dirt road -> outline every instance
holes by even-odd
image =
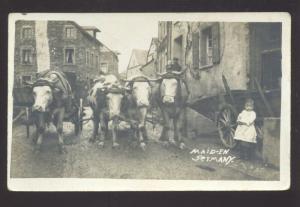
[[[158,140],[158,136],[161,130],[161,126],[157,126],[153,129],[151,123],[146,126],[151,139],[145,152],[132,146],[130,137],[126,136],[120,137],[120,149],[112,149],[110,140],[106,140],[106,144],[105,148],[101,149],[94,144],[88,142],[92,129],[92,123],[88,122],[85,126],[80,138],[75,137],[73,127],[70,123],[64,123],[64,132],[68,154],[58,154],[57,137],[51,126],[49,132],[45,137],[40,154],[34,154],[32,140],[25,137],[25,126],[17,124],[13,126],[11,170],[11,177],[20,178],[44,178],[48,177],[55,178],[69,177],[74,178],[115,178],[128,179],[132,178],[137,179],[188,179],[211,180],[275,180],[279,178],[279,171],[272,169],[266,167],[259,162],[250,162],[239,159],[234,151],[230,151],[226,154],[220,155],[216,155],[218,159],[206,160],[197,160],[197,154],[190,153],[194,149],[201,151],[206,150],[204,155],[211,158],[215,156],[208,153],[212,150],[217,151],[224,148],[221,144],[217,136],[205,135],[186,139],[187,150],[180,150],[174,146],[164,147]],[[222,156],[230,156],[235,158],[228,165],[217,161]],[[32,127],[32,134],[35,127]]]

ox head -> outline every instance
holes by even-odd
[[[121,112],[122,101],[125,95],[125,91],[128,90],[127,88],[122,86],[117,82],[113,79],[109,82],[108,79],[105,80],[101,82],[98,82],[93,86],[91,96],[96,97],[93,99],[97,100],[98,104],[101,104],[97,106],[102,107],[100,105],[103,105],[105,102],[105,107],[106,105],[108,111],[109,119],[113,119],[119,116]]]
[[[42,79],[38,79],[35,83],[28,83],[27,81],[27,86],[31,87],[32,89],[33,96],[34,100],[34,103],[32,107],[32,111],[35,112],[45,112],[49,110],[49,107],[53,101],[54,97],[55,97],[61,92],[60,89],[54,87],[54,86],[57,81],[58,80],[52,81],[53,80],[44,79],[40,78]]]
[[[149,81],[150,81],[148,77],[142,76],[138,76],[127,80],[122,80],[128,83],[125,85],[128,86],[129,89],[132,94],[133,98],[136,103],[137,107],[141,108],[142,107],[149,107],[150,104],[151,88]]]
[[[157,75],[162,77],[161,86],[160,86],[162,102],[165,104],[174,104],[175,102],[175,97],[176,97],[179,85],[178,86],[179,82],[178,80],[185,71],[179,71],[181,72],[174,71],[170,71],[172,72],[167,72],[163,74],[157,74]]]

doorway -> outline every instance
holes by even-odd
[[[281,88],[281,79],[282,75],[281,60],[281,49],[273,49],[275,50],[266,51],[262,52],[262,78],[261,85],[262,83],[262,88],[268,90]]]

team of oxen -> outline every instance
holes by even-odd
[[[148,138],[146,127],[146,119],[148,112],[154,108],[158,108],[163,122],[163,129],[160,138],[164,145],[168,145],[170,139],[169,134],[172,127],[174,131],[174,139],[175,143],[180,149],[184,149],[185,145],[183,139],[184,117],[184,113],[189,93],[187,86],[182,77],[184,72],[171,71],[161,74],[157,74],[159,78],[153,79],[144,76],[140,76],[127,80],[120,80],[115,76],[110,74],[106,75],[101,75],[93,81],[93,85],[88,93],[87,100],[92,110],[93,132],[89,142],[96,142],[100,147],[104,147],[105,139],[111,139],[113,148],[119,147],[118,138],[118,131],[126,129],[132,133],[133,142],[137,143],[144,150],[146,149]],[[36,82],[29,84],[32,88],[34,100],[32,110],[37,132],[33,140],[35,141],[37,151],[39,151],[47,125],[52,122],[58,132],[60,151],[65,152],[63,133],[63,121],[70,107],[74,92],[68,82],[64,74],[56,71],[49,71],[40,75]]]

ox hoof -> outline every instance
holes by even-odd
[[[186,148],[186,145],[185,144],[181,142],[179,146],[180,149],[182,150]]]
[[[141,148],[144,152],[146,149],[146,144],[143,142],[141,142],[140,145]]]
[[[112,147],[114,148],[118,148],[120,145],[116,142],[114,143],[113,143]]]
[[[104,148],[104,141],[103,143],[102,141],[98,143],[98,147],[100,148]]]

